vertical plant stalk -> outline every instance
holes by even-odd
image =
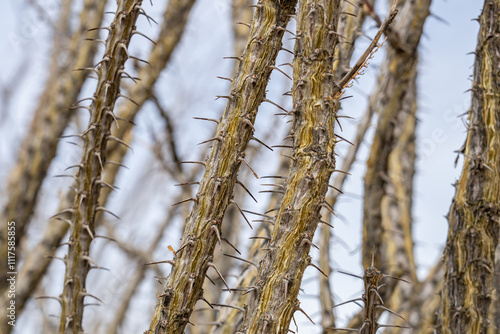
[[[77,98],[86,77],[87,73],[80,71],[73,71],[73,69],[91,66],[97,47],[96,43],[89,42],[84,38],[97,38],[97,32],[86,32],[91,28],[99,26],[102,20],[106,1],[85,0],[80,17],[80,26],[75,30],[68,47],[68,54],[60,64],[60,55],[55,46],[54,60],[50,68],[50,74],[36,110],[30,128],[21,146],[16,164],[10,173],[7,186],[8,200],[0,215],[0,267],[6,268],[7,250],[6,243],[7,222],[16,221],[16,245],[20,242],[27,230],[28,224],[35,207],[38,194],[50,164],[55,155],[58,142],[75,110],[70,108]],[[4,295],[3,291],[7,287],[3,271],[0,277],[0,294]],[[55,40],[55,45],[61,45],[60,41]]]
[[[156,47],[152,49],[146,64],[139,68],[138,75],[142,80],[137,84],[132,86],[128,92],[128,96],[133,97],[135,104],[123,104],[118,107],[117,115],[128,120],[133,121],[135,117],[146,101],[150,99],[155,85],[163,70],[169,61],[172,54],[184,34],[185,27],[194,4],[196,0],[169,0],[165,11],[163,17],[160,33],[156,42]],[[126,137],[125,133],[130,132],[132,128],[131,126],[120,127],[116,132],[116,137],[121,138]],[[110,143],[110,150],[112,150],[119,144],[114,144]]]
[[[442,295],[441,314],[438,329],[438,333],[486,333],[494,330],[488,317],[492,306],[492,296],[495,290],[494,281],[496,248],[499,242],[500,227],[500,77],[498,69],[500,68],[500,0],[486,0],[481,14],[478,19],[480,26],[474,64],[471,104],[469,111],[469,126],[463,153],[465,158],[461,175],[456,184],[456,192],[448,215],[449,227],[448,238],[444,252],[445,280]]]
[[[131,91],[128,95],[137,104],[125,103],[119,106],[118,114],[125,115],[132,120],[147,100],[162,70],[168,62],[171,54],[177,45],[183,33],[187,19],[193,4],[195,0],[188,0],[178,1],[174,0],[168,2],[156,47],[152,50],[148,60],[149,65],[140,67],[138,77],[147,78],[132,86]],[[56,218],[49,221],[43,235],[42,239],[28,255],[19,273],[16,289],[16,311],[20,314],[26,302],[38,285],[50,264],[56,248],[68,231],[69,226],[66,222]],[[108,184],[113,185],[128,148],[116,142],[112,142],[107,144],[107,160],[115,164],[105,164],[103,180]],[[115,131],[117,137],[130,146],[132,139],[132,123],[124,122]],[[74,197],[73,191],[68,191],[61,200],[60,210],[71,207]],[[100,194],[100,204],[105,207],[111,188],[102,188]],[[3,332],[7,334],[6,330],[13,327],[9,326]],[[0,295],[0,305],[3,300]],[[0,310],[0,317],[4,311]]]
[[[106,50],[98,69],[98,81],[96,91],[91,99],[89,128],[80,136],[84,142],[84,152],[77,176],[77,191],[72,209],[73,213],[72,224],[70,230],[69,248],[66,260],[66,272],[63,291],[61,299],[62,309],[59,333],[66,333],[83,332],[82,323],[84,304],[84,300],[86,296],[96,297],[88,293],[86,289],[86,281],[89,270],[98,267],[94,260],[90,258],[90,246],[95,234],[95,228],[96,214],[100,211],[107,211],[99,203],[99,194],[101,187],[106,185],[101,178],[104,165],[106,161],[106,145],[109,140],[118,140],[110,134],[111,124],[116,120],[113,112],[116,101],[120,94],[120,84],[125,62],[129,58],[128,47],[131,38],[135,31],[135,23],[140,13],[142,0],[120,0],[118,6],[114,20],[109,28],[109,33],[106,43]]]
[[[274,221],[271,216],[258,217],[264,220],[257,229],[248,248],[248,259],[251,263],[244,263],[237,282],[235,283],[235,287],[225,301],[225,305],[229,305],[232,307],[222,307],[219,312],[213,328],[210,334],[232,334],[241,329],[247,320],[247,312],[241,312],[241,309],[246,310],[254,308],[255,298],[255,283],[257,279],[257,269],[255,264],[260,262],[264,255],[264,249],[271,234],[271,228]],[[290,159],[282,155],[278,169],[275,175],[286,175],[290,167]],[[278,193],[272,193],[268,206],[268,210],[279,208],[282,195]]]
[[[257,308],[249,310],[250,316],[247,328],[248,333],[287,333],[293,314],[298,310],[303,311],[297,298],[304,270],[311,264],[309,252],[317,225],[321,219],[320,212],[321,208],[328,205],[325,200],[329,179],[335,168],[334,148],[336,139],[333,129],[336,120],[335,105],[342,94],[342,89],[346,86],[365,64],[382,33],[392,21],[397,11],[393,9],[367,50],[350,71],[337,84],[333,77],[332,66],[335,60],[334,51],[338,42],[337,27],[340,5],[340,1],[333,1],[326,4],[319,0],[299,2],[294,68],[294,84],[292,90],[292,95],[294,102],[292,132],[294,136],[292,164],[281,206],[277,216],[274,229],[268,248],[268,252],[260,264],[257,286]]]
[[[380,72],[376,91],[370,100],[370,108],[375,110],[379,117],[369,157],[364,181],[365,187],[363,209],[363,266],[367,268],[375,255],[374,265],[382,271],[397,277],[405,277],[416,283],[417,279],[413,250],[412,229],[412,212],[413,178],[415,170],[415,135],[417,100],[416,82],[418,59],[418,47],[425,20],[429,13],[430,0],[402,1],[399,6],[399,14],[392,27],[391,43],[388,45],[386,57]],[[381,291],[381,295],[387,306],[406,318],[409,311],[400,309],[404,302],[416,297],[413,290],[416,285],[412,285],[393,280]],[[393,333],[400,332],[401,328],[395,327],[386,331]],[[388,322],[396,321],[397,317],[391,315]],[[396,41],[394,32],[398,32]]]
[[[379,327],[377,320],[377,307],[383,304],[383,302],[378,291],[380,286],[380,282],[384,275],[375,267],[372,266],[366,269],[363,277],[364,285],[365,290],[363,295],[362,300],[364,304],[364,322],[362,326],[359,331],[360,334],[375,334]]]
[[[333,308],[334,306],[332,289],[329,279],[331,272],[330,260],[331,252],[330,244],[332,236],[331,227],[332,215],[328,214],[325,219],[328,224],[322,224],[320,228],[319,255],[319,266],[327,276],[318,272],[319,288],[319,298],[321,309],[321,324],[323,328],[323,334],[330,333],[329,327],[335,327],[335,318]],[[344,43],[339,44],[336,49],[336,57],[340,59],[334,63],[334,78],[338,82],[348,71],[354,48],[355,43],[361,32],[362,26],[366,17],[366,13],[362,6],[357,7],[350,3],[344,1],[342,4],[342,11],[355,14],[357,16],[347,15],[341,16],[339,22],[339,35],[343,36]],[[343,160],[341,168],[342,173],[338,173],[334,179],[334,191],[331,191],[327,201],[331,204],[332,209],[335,209],[335,205],[340,192],[335,189],[342,189],[344,182],[351,167],[354,162],[358,150],[368,128],[373,114],[372,110],[368,109],[359,124],[355,139],[349,149]],[[374,0],[368,1],[373,7]],[[336,105],[338,111],[340,104]]]
[[[272,0],[260,0],[257,4],[250,31],[250,36],[243,56],[239,57],[240,66],[232,85],[230,94],[226,96],[228,103],[219,123],[209,158],[203,163],[206,169],[197,194],[192,200],[194,204],[185,226],[181,246],[174,258],[175,263],[165,285],[164,293],[160,296],[148,333],[178,333],[183,331],[188,322],[195,304],[203,295],[202,287],[208,268],[213,266],[213,253],[220,234],[223,215],[232,198],[238,170],[245,157],[245,150],[252,136],[254,123],[258,107],[265,98],[265,90],[277,55],[281,47],[281,41],[287,24],[295,8],[295,0],[276,1]]]
[[[250,314],[247,327],[248,333],[287,333],[292,316],[300,307],[297,298],[304,271],[310,263],[309,251],[317,224],[320,219],[320,212],[328,186],[328,182],[335,167],[334,149],[335,137],[333,130],[336,118],[334,106],[338,97],[334,91],[336,86],[333,76],[334,51],[338,42],[337,27],[341,1],[331,1],[325,7],[322,1],[299,1],[298,10],[292,94],[294,108],[292,112],[293,153],[292,163],[280,209],[277,215],[274,228],[267,253],[259,266],[256,296],[257,303],[253,309],[249,309]]]
[[[235,55],[242,55],[246,46],[250,29],[250,24],[253,15],[252,0],[235,0],[232,4],[232,27],[233,39]],[[221,233],[221,237],[226,237],[231,244],[231,247],[228,242],[222,242],[220,248],[222,254],[230,254],[234,252],[233,246],[238,248],[241,226],[240,222],[241,215],[237,207],[233,206],[229,206],[225,213],[224,220],[230,223],[223,222]],[[210,324],[225,311],[229,312],[234,311],[239,313],[239,310],[228,308],[222,308],[219,313],[202,311],[192,313],[191,322],[197,325],[190,328],[191,334],[204,334],[208,332],[208,327],[202,324]],[[213,303],[220,302],[221,289],[225,288],[222,279],[214,280],[215,285],[209,281],[205,281],[203,289],[205,299]],[[231,270],[235,264],[235,260],[226,256],[214,256],[214,263],[220,271],[222,277],[227,277]],[[234,201],[241,203],[247,194],[246,192],[235,193]],[[205,302],[199,301],[197,307],[207,308]],[[233,77],[238,69],[240,63],[236,63],[234,68]],[[249,152],[246,152],[251,159]]]
[[[161,241],[167,228],[177,215],[177,210],[170,210],[165,219],[158,229],[159,232],[148,243],[148,248],[144,253],[140,250],[136,250],[136,266],[132,278],[128,280],[126,289],[120,297],[120,301],[116,304],[119,305],[110,322],[106,327],[106,333],[118,333],[121,326],[122,326],[133,297],[136,292],[137,292],[139,284],[145,279],[147,270],[151,268],[151,267],[145,264],[150,260]],[[181,201],[189,191],[185,189],[173,201]]]

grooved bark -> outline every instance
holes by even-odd
[[[469,334],[499,331],[488,318],[491,311],[489,307],[497,307],[492,301],[494,288],[495,258],[496,247],[499,243],[500,223],[500,79],[499,71],[500,65],[500,0],[486,0],[479,20],[480,26],[474,64],[471,105],[469,112],[469,126],[463,153],[465,158],[461,175],[456,184],[456,192],[448,215],[449,227],[448,237],[444,253],[445,273],[445,281],[442,293],[441,315],[438,329],[439,333]]]
[[[292,164],[280,209],[277,215],[274,228],[266,255],[260,264],[256,291],[258,304],[255,309],[249,309],[248,333],[287,333],[292,316],[300,307],[297,298],[303,274],[310,262],[309,252],[316,227],[320,218],[320,212],[328,186],[329,179],[335,167],[334,149],[335,145],[335,136],[333,130],[336,118],[335,104],[339,96],[333,76],[334,52],[339,39],[336,34],[341,0],[325,3],[318,1],[299,1],[294,66],[294,81],[292,92],[294,107],[292,112],[293,154]]]
[[[335,322],[333,296],[330,280],[331,268],[330,264],[331,256],[331,250],[330,245],[332,233],[331,228],[332,215],[328,214],[325,220],[329,225],[325,224],[321,225],[320,230],[321,234],[319,244],[319,266],[327,276],[326,278],[322,273],[318,273],[319,287],[319,298],[321,309],[321,324],[323,328],[323,334],[332,333],[333,330],[329,328],[335,327]],[[341,43],[336,49],[336,57],[340,59],[334,63],[334,77],[336,81],[340,81],[343,76],[347,73],[354,49],[355,42],[361,33],[362,26],[365,20],[367,12],[363,8],[362,1],[358,1],[358,8],[353,4],[344,1],[342,5],[342,11],[355,14],[357,16],[347,15],[340,16],[339,25],[339,33],[343,38],[344,43]],[[354,161],[359,148],[371,121],[372,113],[368,112],[361,121],[353,144],[344,158],[340,170],[348,173]],[[334,180],[333,186],[337,189],[341,190],[347,174],[343,173],[338,173]],[[328,196],[327,202],[331,204],[332,209],[335,209],[335,205],[340,192],[334,189]],[[373,7],[375,1],[371,0],[367,2]],[[335,107],[339,108],[340,104]]]
[[[248,314],[246,310],[250,309],[254,309],[255,299],[255,282],[257,278],[257,268],[250,264],[244,263],[242,271],[235,285],[233,293],[226,299],[225,304],[234,307],[224,307],[220,310],[216,320],[214,328],[209,332],[212,334],[231,334],[243,330],[243,325],[246,323]],[[263,256],[263,250],[271,233],[271,221],[261,223],[255,233],[254,238],[248,248],[248,259],[254,263],[259,263]],[[287,175],[290,165],[289,158],[281,156],[279,167],[275,175]],[[280,205],[282,194],[277,193],[273,193],[268,205],[269,210],[274,209]],[[270,216],[260,218],[267,219],[271,219]],[[239,308],[243,308],[246,312],[241,312]]]
[[[256,288],[258,304],[256,310],[250,310],[251,317],[247,325],[249,333],[287,333],[293,314],[298,310],[303,311],[297,298],[303,274],[306,268],[311,262],[309,252],[316,227],[320,219],[320,207],[329,206],[324,199],[328,186],[328,182],[335,166],[334,148],[336,140],[333,130],[337,116],[335,106],[345,87],[366,63],[366,59],[371,55],[382,33],[393,20],[398,10],[394,8],[363,55],[346,75],[337,84],[334,80],[332,66],[335,61],[334,51],[338,41],[337,29],[340,1],[334,1],[324,4],[319,0],[315,2],[300,1],[299,6],[294,67],[294,84],[292,88],[292,95],[294,102],[292,130],[293,138],[293,150],[291,171],[288,178],[282,203],[278,213],[266,256],[259,266],[259,274]]]
[[[173,0],[168,2],[164,15],[164,20],[155,47],[148,58],[148,65],[141,66],[138,77],[145,79],[132,86],[128,95],[136,104],[126,102],[119,106],[118,114],[126,116],[128,120],[133,120],[146,101],[150,97],[150,93],[160,74],[168,62],[173,51],[182,37],[189,14],[195,0]],[[69,229],[69,225],[65,222],[57,219],[51,219],[48,224],[40,241],[27,256],[23,265],[20,269],[16,289],[16,309],[19,316],[22,311],[26,301],[38,285],[49,265],[57,247]],[[107,154],[108,160],[117,164],[105,164],[103,179],[107,184],[113,185],[124,157],[128,151],[127,147],[118,143],[112,142],[107,144]],[[115,132],[117,137],[130,146],[132,139],[132,122],[123,122]],[[67,208],[72,205],[74,194],[70,189],[61,200],[60,210]],[[100,192],[100,204],[105,207],[111,188],[103,188]],[[0,297],[0,305],[7,296],[3,293]],[[12,327],[8,326],[3,332],[7,334]],[[4,309],[0,309],[0,317],[5,313]]]
[[[180,333],[184,330],[196,302],[203,294],[202,287],[208,267],[212,265],[214,249],[218,240],[215,229],[220,231],[223,215],[231,200],[238,170],[245,156],[244,152],[252,135],[253,127],[258,107],[265,97],[265,89],[277,55],[281,47],[281,42],[284,30],[295,8],[295,0],[281,1],[262,0],[258,2],[251,26],[250,36],[243,56],[239,59],[241,63],[233,82],[226,109],[220,121],[209,158],[204,162],[206,169],[193,205],[191,213],[187,220],[182,240],[182,249],[177,252],[174,259],[175,264],[167,280],[164,291],[157,305],[148,333]]]
[[[90,107],[91,115],[88,128],[81,136],[85,144],[82,160],[77,175],[77,191],[71,213],[72,214],[68,254],[66,260],[66,272],[61,300],[62,308],[59,333],[76,333],[83,332],[82,323],[83,318],[84,300],[87,295],[96,298],[88,293],[86,289],[86,280],[92,264],[97,265],[90,257],[90,246],[95,234],[96,213],[103,210],[99,203],[99,191],[104,184],[101,177],[106,159],[106,145],[109,140],[120,141],[110,134],[111,125],[116,119],[113,113],[115,103],[120,93],[120,83],[125,62],[129,57],[127,49],[131,38],[134,33],[136,21],[140,13],[142,0],[119,0],[114,21],[110,26],[104,55],[98,69],[98,83]]]

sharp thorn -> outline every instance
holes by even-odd
[[[249,264],[255,267],[256,268],[258,268],[258,264],[252,261],[247,260],[239,257],[224,253],[223,255],[229,257],[236,259]]]
[[[256,199],[247,188],[243,183],[237,180],[236,183],[240,185],[250,196],[257,204],[257,200]]]
[[[201,183],[199,182],[193,181],[195,182],[188,182],[176,184],[173,186],[181,186],[192,185],[196,184],[198,185]]]
[[[241,157],[239,159],[245,163],[249,168],[252,172],[254,176],[258,179],[259,179],[259,177],[255,171],[253,169],[245,158]]]
[[[214,122],[217,124],[219,124],[219,121],[215,119],[209,118],[197,117],[193,117],[193,119],[202,120]]]
[[[164,261],[159,261],[149,262],[143,265],[147,265],[162,264],[167,263],[173,266],[175,266],[175,262],[172,260],[162,260]]]
[[[241,253],[233,244],[229,242],[229,240],[224,237],[221,239],[223,240],[230,246],[239,254],[241,255]]]
[[[232,200],[230,200],[230,203],[234,204],[237,208],[247,223],[250,227],[252,230],[253,228],[249,221],[244,214],[243,210],[240,208],[236,201]]]
[[[215,265],[214,263],[210,262],[209,261],[208,266],[213,268],[221,279],[226,287],[229,289],[231,288],[228,285],[226,281]],[[231,293],[230,289],[229,291]]]
[[[262,145],[267,148],[271,151],[273,151],[273,149],[257,138],[252,136],[252,138],[251,139],[256,141]]]
[[[121,218],[107,209],[103,207],[99,206],[94,210],[98,211],[102,211],[107,213],[118,219],[119,219]]]

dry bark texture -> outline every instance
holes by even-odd
[[[336,118],[335,105],[339,96],[333,76],[334,52],[339,39],[336,34],[340,7],[340,1],[332,1],[325,4],[321,1],[300,1],[298,6],[294,69],[294,81],[292,92],[294,108],[291,114],[293,118],[292,128],[293,142],[292,166],[285,187],[285,192],[265,257],[260,263],[258,278],[255,289],[257,304],[255,309],[249,308],[249,321],[246,329],[248,333],[287,333],[293,314],[301,308],[297,298],[303,274],[310,262],[309,252],[316,227],[320,219],[320,212],[328,186],[328,182],[335,167],[334,147],[336,139],[333,130]]]
[[[7,191],[9,199],[2,211],[0,219],[0,267],[6,268],[7,251],[6,240],[7,222],[16,221],[16,245],[20,245],[20,240],[23,238],[36,204],[37,197],[50,164],[55,155],[59,140],[71,117],[76,110],[70,108],[76,100],[86,77],[88,71],[74,71],[74,69],[91,67],[98,43],[93,43],[84,39],[97,37],[98,32],[88,32],[88,30],[100,26],[104,13],[105,1],[85,0],[80,17],[80,24],[73,34],[68,44],[60,42],[66,39],[60,36],[55,37],[54,61],[51,65],[51,71],[33,118],[30,129],[21,146],[16,164],[12,170],[8,180]],[[4,272],[0,276],[0,294],[4,295],[3,290],[6,286]],[[67,14],[63,9],[61,26],[68,26],[64,22],[70,18],[63,16]],[[60,57],[61,48],[67,48],[67,57]]]
[[[363,7],[364,1],[358,1],[356,5],[343,1],[341,11],[355,15],[341,15],[339,22],[339,35],[343,36],[342,41],[344,42],[337,46],[336,51],[336,57],[340,59],[334,63],[334,75],[335,81],[340,81],[343,76],[347,74],[354,49],[355,42],[362,32],[362,27],[368,12]],[[335,326],[334,306],[332,288],[329,279],[332,271],[330,266],[331,254],[330,244],[332,236],[331,225],[333,215],[327,214],[325,220],[330,225],[324,224],[320,227],[321,235],[319,243],[320,255],[319,262],[319,266],[327,276],[318,272],[319,288],[319,298],[321,309],[321,324],[323,328],[323,334],[334,332],[330,328]],[[354,141],[343,161],[341,169],[344,173],[338,173],[335,178],[333,183],[334,191],[331,191],[328,197],[327,202],[331,204],[332,209],[335,209],[335,204],[340,193],[337,189],[341,190],[346,177],[345,172],[349,171],[354,161],[359,148],[370,123],[371,117],[373,113],[368,113],[361,121]],[[372,8],[375,1],[366,1]],[[340,103],[335,106],[340,108]]]
[[[160,297],[148,333],[179,333],[184,330],[197,300],[203,297],[202,286],[209,266],[217,271],[213,263],[213,253],[220,234],[223,215],[232,198],[238,170],[242,162],[247,163],[245,159],[245,150],[252,136],[253,126],[259,105],[265,98],[265,89],[277,55],[281,47],[281,41],[286,26],[295,9],[296,1],[278,1],[264,0],[257,3],[249,38],[243,56],[238,59],[241,63],[232,85],[230,94],[224,97],[229,100],[216,132],[216,136],[210,140],[213,144],[211,154],[204,164],[206,169],[197,194],[192,200],[194,204],[184,230],[181,246],[174,258],[174,265],[165,285],[164,293]]]
[[[71,209],[63,210],[61,216],[71,214],[72,218],[67,221],[71,224],[66,263],[66,272],[61,300],[62,309],[59,333],[76,333],[83,332],[82,322],[85,296],[89,296],[98,299],[87,292],[86,286],[87,275],[90,269],[98,267],[97,263],[90,258],[90,243],[94,239],[96,216],[99,211],[106,211],[99,203],[99,195],[101,187],[113,187],[102,180],[103,167],[106,162],[106,146],[108,141],[115,141],[120,142],[121,140],[111,135],[111,125],[116,119],[114,112],[115,103],[120,95],[120,82],[124,72],[124,65],[129,56],[127,49],[131,38],[135,32],[135,24],[140,13],[142,0],[119,0],[114,22],[109,27],[105,53],[98,67],[98,83],[89,109],[90,113],[90,119],[88,128],[80,137],[84,142],[84,150],[81,164],[77,166],[78,172],[76,176],[77,184],[74,203]]]
[[[470,334],[477,333],[498,333],[495,323],[488,315],[497,311],[489,309],[497,305],[491,301],[495,288],[494,282],[495,264],[495,252],[499,241],[500,223],[500,71],[500,0],[486,0],[479,20],[480,27],[475,57],[471,102],[469,113],[469,125],[466,141],[463,149],[464,163],[461,176],[456,184],[456,192],[448,215],[449,229],[446,247],[444,252],[445,274],[445,281],[442,293],[441,312],[438,333]]]
[[[253,12],[253,0],[235,0],[232,4],[233,41],[234,45],[233,49],[236,56],[242,56],[247,43]],[[239,238],[241,227],[241,214],[236,206],[229,206],[225,212],[221,233],[230,243],[224,242],[219,246],[222,254],[230,254],[234,253],[233,246],[238,247]],[[208,332],[210,324],[217,323],[216,317],[220,317],[224,310],[240,311],[233,309],[222,309],[217,312],[208,308],[206,302],[199,300],[190,320],[195,325],[190,328],[190,334],[204,334]],[[211,281],[206,280],[203,287],[205,299],[213,303],[220,302],[221,289],[225,288],[224,283],[221,279],[213,279],[213,285]],[[218,255],[214,257],[214,262],[223,277],[227,277],[234,266],[235,262],[231,257]],[[239,203],[243,203],[245,197],[248,196],[245,191],[235,192],[235,197],[233,200]],[[240,63],[235,63],[233,77],[238,69]],[[249,160],[253,156],[249,150],[247,152]],[[256,153],[257,149],[252,152]]]
[[[128,95],[136,104],[126,102],[119,106],[118,114],[125,116],[129,120],[133,120],[149,97],[160,74],[168,62],[173,51],[183,35],[188,16],[195,1],[191,0],[182,1],[169,1],[164,15],[164,20],[156,43],[157,47],[153,48],[146,64],[139,69],[139,77],[144,79],[131,87]],[[18,315],[22,312],[26,301],[39,284],[51,261],[57,247],[69,229],[69,224],[58,219],[51,219],[47,225],[41,240],[28,254],[19,272],[16,290],[16,307]],[[107,144],[107,160],[115,164],[105,164],[103,179],[107,184],[113,185],[124,158],[128,151],[127,146],[112,142]],[[116,136],[130,146],[132,140],[132,122],[122,122],[119,128],[114,131]],[[74,194],[71,189],[61,199],[60,210],[70,207],[73,201]],[[100,205],[105,206],[109,195],[112,189],[104,187],[100,193]],[[9,326],[2,332],[6,334],[13,328]],[[6,298],[6,294],[2,294],[0,302],[4,302],[2,298]],[[6,312],[2,309],[0,313],[0,317]],[[101,17],[104,10],[104,5],[101,9]]]
[[[380,72],[376,91],[370,99],[370,106],[378,115],[378,122],[369,157],[364,181],[365,187],[364,195],[363,230],[363,267],[369,267],[374,254],[374,265],[384,273],[399,277],[405,277],[413,282],[417,282],[416,269],[413,252],[412,229],[412,205],[414,165],[415,161],[415,133],[417,102],[416,80],[418,60],[418,47],[425,20],[429,13],[430,0],[403,1],[398,5],[399,13],[390,31],[386,57]],[[386,286],[380,292],[387,307],[407,315],[400,307],[403,301],[413,298],[413,286],[403,282],[385,279]],[[385,330],[392,333],[403,331],[400,327]]]
[[[304,271],[311,263],[309,252],[317,225],[320,221],[320,211],[322,207],[332,208],[324,201],[329,179],[335,168],[334,148],[337,138],[333,131],[334,124],[337,119],[335,106],[345,87],[366,63],[382,33],[392,21],[397,12],[394,8],[363,55],[348,73],[336,84],[333,74],[334,51],[338,41],[337,25],[339,16],[340,2],[308,2],[304,1],[299,3],[294,66],[294,81],[292,92],[294,106],[289,115],[293,116],[292,126],[293,149],[291,170],[287,179],[282,203],[276,218],[274,229],[268,244],[266,255],[259,265],[259,272],[255,290],[257,305],[255,309],[249,309],[249,320],[244,329],[250,333],[287,333],[293,314],[298,310],[303,311],[297,298]]]

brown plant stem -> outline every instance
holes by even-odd
[[[66,260],[66,270],[63,293],[61,299],[62,308],[59,333],[68,333],[83,332],[82,322],[85,296],[90,296],[86,288],[87,275],[90,270],[99,266],[90,257],[90,246],[95,234],[95,228],[96,216],[99,211],[103,211],[99,203],[99,193],[102,186],[102,177],[103,167],[106,160],[106,143],[113,138],[110,131],[111,125],[116,119],[113,113],[116,100],[120,94],[120,82],[124,65],[129,57],[127,49],[135,30],[136,21],[140,13],[142,0],[120,0],[113,22],[110,26],[104,55],[98,69],[98,83],[90,107],[91,115],[88,128],[81,137],[85,143],[83,157],[77,175],[77,188],[74,203],[71,209],[72,213],[68,254]]]
[[[7,244],[6,240],[7,224],[10,220],[16,222],[15,244],[19,245],[27,230],[28,225],[36,204],[38,194],[51,162],[55,155],[59,140],[75,110],[70,108],[76,100],[88,73],[84,71],[72,71],[76,68],[83,68],[91,66],[98,44],[84,39],[98,37],[97,32],[87,32],[88,30],[100,26],[103,17],[106,1],[85,0],[80,17],[80,23],[66,46],[68,54],[62,62],[60,54],[65,38],[60,35],[61,31],[56,32],[54,52],[50,69],[50,74],[34,114],[30,129],[21,145],[16,163],[9,176],[7,183],[7,191],[9,198],[0,215],[0,268],[7,268]],[[67,26],[67,8],[66,1],[61,14],[61,29]],[[5,270],[0,275],[0,295],[4,296],[5,282]]]
[[[240,66],[233,82],[226,109],[219,123],[211,153],[205,164],[206,169],[183,233],[181,251],[177,251],[174,259],[175,265],[166,282],[164,292],[157,305],[148,333],[175,333],[182,332],[187,324],[196,302],[203,295],[202,286],[209,266],[213,266],[213,253],[218,240],[214,228],[220,230],[224,213],[231,200],[238,170],[245,157],[245,150],[252,136],[253,128],[248,123],[253,124],[259,104],[265,99],[265,89],[277,55],[281,47],[281,42],[285,27],[294,11],[295,1],[278,1],[264,0],[257,3],[250,31],[250,36],[243,56],[239,58]]]
[[[319,266],[325,273],[329,277],[325,277],[322,273],[318,273],[319,287],[319,296],[322,317],[321,322],[323,329],[323,334],[331,333],[330,327],[335,327],[335,322],[333,297],[332,288],[329,279],[331,272],[331,249],[330,244],[332,236],[331,226],[332,224],[332,215],[326,214],[325,221],[329,224],[322,224],[320,228],[319,255]],[[339,45],[336,49],[336,57],[340,59],[335,63],[334,72],[335,81],[339,81],[347,73],[354,49],[355,43],[360,34],[367,14],[362,5],[356,8],[353,4],[347,2],[343,2],[342,7],[343,12],[353,13],[357,16],[345,15],[340,18],[339,25],[339,34],[344,42]],[[329,193],[327,201],[334,210],[340,192],[336,189],[342,190],[344,182],[351,167],[355,160],[356,155],[367,130],[370,124],[373,113],[373,109],[368,109],[358,126],[353,145],[349,146],[348,152],[342,161],[341,172],[335,176],[333,184],[334,189]],[[368,2],[373,6],[374,0]],[[342,105],[338,104],[337,108]]]
[[[416,270],[413,251],[412,228],[412,211],[413,177],[415,170],[415,136],[417,101],[416,79],[418,60],[418,47],[425,20],[429,13],[430,0],[402,1],[399,6],[399,14],[393,25],[393,33],[397,30],[399,40],[408,52],[394,46],[394,42],[388,45],[386,58],[381,68],[376,90],[370,99],[370,106],[379,116],[369,157],[364,181],[365,187],[363,209],[363,266],[368,267],[374,254],[375,258],[374,265],[383,272],[398,277],[404,277],[415,284],[409,284],[395,280],[384,282],[388,284],[380,292],[386,306],[407,318],[409,310],[400,309],[404,302],[416,297],[413,291],[417,281]],[[384,330],[389,333],[398,333],[406,329],[395,327]],[[389,323],[399,322],[398,316],[389,315]]]
[[[159,37],[156,43],[160,46],[153,49],[148,60],[150,67],[158,71],[148,73],[149,66],[142,66],[139,76],[146,75],[149,79],[140,82],[141,89],[134,88],[139,85],[134,85],[128,94],[131,100],[135,101],[137,105],[130,103],[124,103],[119,106],[119,114],[124,115],[133,119],[146,101],[144,97],[146,92],[151,92],[161,71],[167,64],[171,54],[180,40],[184,30],[188,15],[195,0],[174,1],[168,1],[164,16],[164,23],[161,28]],[[58,246],[69,229],[69,223],[58,219],[50,219],[39,243],[29,252],[19,273],[16,291],[16,309],[19,316],[22,311],[27,300],[35,290],[45,273]],[[114,185],[120,166],[128,150],[126,146],[112,142],[107,145],[107,155],[109,163],[105,164],[104,169],[103,179],[107,184]],[[118,137],[128,145],[132,143],[132,123],[124,122],[120,125]],[[62,197],[59,211],[71,206],[75,194],[70,190]],[[100,194],[100,204],[105,207],[109,194],[113,191],[109,188],[102,188]],[[4,330],[5,334],[12,328],[10,326]],[[4,309],[1,309],[0,315],[2,315]]]
[[[461,175],[455,186],[456,192],[448,215],[449,229],[444,255],[445,272],[440,317],[437,329],[439,333],[469,334],[498,332],[488,315],[499,311],[489,309],[496,306],[492,301],[492,297],[498,286],[494,286],[495,260],[495,252],[499,243],[500,227],[500,78],[498,69],[500,65],[500,0],[486,0],[481,14],[478,19],[480,26],[475,54],[471,100],[471,106],[468,112],[469,121],[466,141],[463,149],[464,163]]]
[[[298,12],[294,67],[294,84],[292,90],[294,104],[292,129],[293,137],[293,147],[292,164],[280,210],[276,218],[274,229],[266,256],[260,264],[257,287],[257,308],[249,310],[248,333],[287,333],[293,314],[298,310],[303,311],[297,298],[303,274],[312,261],[308,254],[317,225],[320,219],[320,209],[326,205],[325,198],[330,177],[335,168],[334,148],[336,140],[333,129],[336,120],[335,105],[344,88],[366,63],[383,31],[396,15],[396,10],[391,11],[391,15],[361,59],[355,65],[337,84],[334,80],[332,70],[334,59],[334,51],[338,41],[336,33],[340,7],[340,1],[333,1],[325,4],[321,1],[300,1]]]

